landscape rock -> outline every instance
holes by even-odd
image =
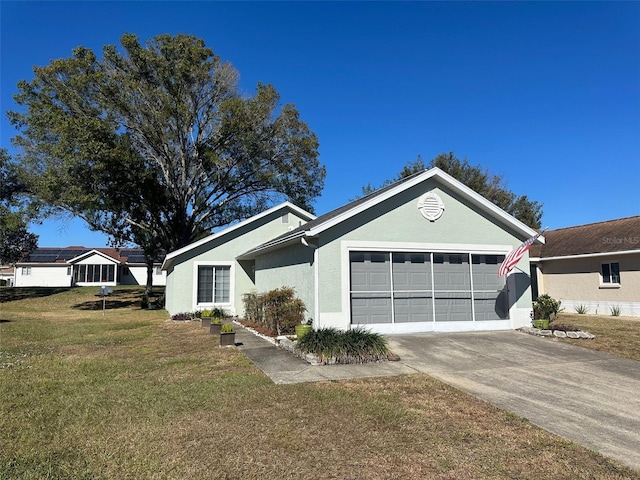
[[[305,361],[310,364],[314,366],[317,366],[322,364],[321,360],[317,355],[312,353],[308,353],[305,357]]]
[[[520,332],[538,336],[561,338],[586,339],[594,339],[596,336],[588,332],[580,331],[580,330],[573,332],[566,332],[559,330],[543,330],[531,327],[526,326],[516,329]]]

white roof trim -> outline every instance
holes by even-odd
[[[85,253],[73,258],[66,261],[66,264],[72,264],[79,261],[84,258],[85,258],[94,254],[97,254],[111,261],[116,264],[120,264],[122,262],[120,262],[116,259],[104,253],[94,249],[87,252]]]
[[[525,237],[531,237],[537,235],[537,232],[512,216],[462,183],[435,166],[412,179],[401,183],[395,187],[390,189],[382,194],[376,196],[352,209],[346,211],[309,230],[309,235],[315,236],[321,232],[338,224],[386,200],[428,179],[435,177],[441,180],[455,190],[458,190],[461,194],[472,202],[495,216],[499,218],[519,232]],[[537,241],[544,244],[544,237],[540,236]]]
[[[609,256],[613,256],[633,254],[639,254],[640,250],[636,249],[636,250],[617,251],[611,252],[603,252],[587,254],[568,255],[564,256],[546,257],[538,257],[530,258],[530,261],[541,262],[553,260],[568,260],[573,259],[592,258]]]
[[[316,217],[314,215],[288,201],[284,202],[249,218],[239,222],[179,249],[167,254],[162,264],[162,270],[168,269],[172,259],[182,254],[216,239],[232,232],[244,226],[271,214],[281,209],[288,208],[299,215],[313,221]]]

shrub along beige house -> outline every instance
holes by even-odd
[[[263,292],[284,286],[292,286],[308,308],[307,315],[316,327],[333,327],[344,329],[359,325],[384,333],[513,329],[530,324],[531,298],[528,254],[524,255],[514,270],[506,277],[497,277],[498,269],[506,254],[536,232],[444,172],[434,168],[406,178],[317,218],[289,203],[285,203],[167,255],[162,268],[167,271],[166,307],[171,314],[213,307],[225,308],[234,314],[243,315],[242,294],[251,291]]]
[[[586,308],[588,313],[609,314],[618,308],[621,315],[640,316],[640,216],[631,217],[566,228],[545,232],[546,244],[532,246],[530,253],[534,295],[545,293],[561,301],[566,311],[573,312],[581,306]]]

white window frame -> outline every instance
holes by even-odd
[[[235,314],[234,304],[235,292],[235,262],[203,261],[193,262],[193,282],[192,295],[193,293],[192,304],[195,310],[209,308],[220,308],[228,310]],[[229,274],[229,302],[208,302],[198,303],[198,271],[200,266],[219,267],[228,267],[230,271]],[[214,274],[214,291],[215,289],[215,272]]]
[[[158,266],[154,267],[154,275],[159,276],[163,275],[162,274],[162,268],[161,266]]]
[[[32,267],[30,266],[25,266],[21,267],[21,275],[24,276],[31,276],[32,272]]]
[[[612,261],[606,262],[602,262],[600,265],[599,275],[600,283],[600,288],[620,288],[621,284],[621,278],[620,265],[619,261]],[[611,266],[616,263],[618,267],[618,281],[616,282],[613,281],[612,269]],[[604,265],[609,265],[609,275],[610,281],[606,283],[603,273],[603,269]]]

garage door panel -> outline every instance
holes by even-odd
[[[508,314],[506,298],[506,289],[498,292],[476,292],[474,296],[474,302],[476,321],[487,321],[508,319]]]
[[[390,294],[380,293],[357,293],[353,292],[351,300],[352,314],[352,323],[358,324],[391,323],[391,298]]]
[[[498,276],[499,265],[503,260],[505,256],[487,255],[472,255],[474,290],[474,299],[475,321],[488,321],[508,319],[507,295],[504,277]]]
[[[396,293],[394,295],[394,309],[395,321],[399,323],[416,322],[428,322],[433,320],[433,308],[432,297],[424,293]]]
[[[395,252],[391,253],[371,252],[358,252],[350,255],[352,324],[430,322],[484,322],[508,319],[508,305],[504,278],[497,275],[498,268],[504,257],[495,255]]]
[[[435,299],[436,322],[459,322],[472,320],[471,301],[471,297],[470,292],[437,292]]]

